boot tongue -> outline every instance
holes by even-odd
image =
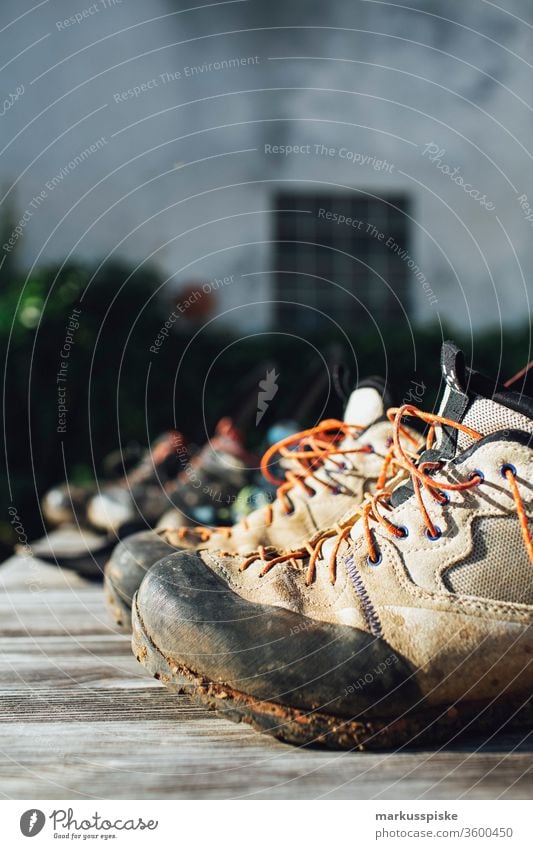
[[[466,365],[463,352],[452,342],[444,342],[441,351],[441,370],[444,383],[444,390],[439,409],[437,414],[461,424],[470,403],[467,387]],[[434,448],[438,453],[440,457],[452,457],[456,454],[457,432],[455,428],[442,426],[436,429],[436,440]]]
[[[391,405],[389,400],[385,381],[377,377],[373,377],[360,382],[352,392],[348,399],[344,414],[344,421],[348,424],[355,424],[366,428],[384,416],[386,408]]]
[[[349,395],[344,414],[344,423],[351,425],[356,425],[365,430],[378,421],[383,419],[387,407],[391,405],[389,396],[385,381],[381,378],[375,377],[370,377],[358,383],[357,388]],[[346,435],[339,444],[339,448],[346,449],[355,447],[362,433],[358,432],[357,434]],[[327,458],[323,464],[326,471],[338,471],[338,465],[334,460]],[[322,472],[318,470],[315,474],[319,478]]]
[[[438,414],[445,418],[468,427],[484,436],[503,430],[518,430],[532,432],[533,400],[525,395],[510,390],[466,366],[463,352],[453,343],[448,341],[443,343],[441,354],[441,368],[445,386]],[[452,459],[473,445],[477,439],[451,426],[436,427],[434,446],[421,454],[421,461],[437,461],[443,459]],[[391,505],[398,506],[413,493],[412,482],[399,485],[392,494]]]
[[[446,385],[439,410],[440,415],[470,428],[485,436],[507,429],[531,431],[531,415],[533,407],[532,399],[513,391],[466,367],[464,355],[452,342],[445,342],[442,347],[441,360],[442,374]],[[452,427],[444,426],[437,430],[436,448],[441,457],[451,458],[470,447],[476,440],[471,436]]]

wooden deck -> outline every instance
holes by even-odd
[[[453,749],[392,754],[344,753],[291,748],[242,726],[220,719],[190,702],[186,696],[176,697],[147,676],[131,654],[128,639],[111,628],[103,604],[101,587],[35,560],[12,558],[0,567],[0,798],[43,799],[252,798],[349,798],[362,799],[531,798],[533,790],[532,747],[520,735],[503,737],[480,749],[476,742]]]

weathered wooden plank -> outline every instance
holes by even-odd
[[[62,657],[92,657],[98,659],[109,655],[125,657],[132,657],[130,636],[122,633],[113,631],[109,625],[108,632],[101,634],[95,634],[81,635],[71,640],[65,640],[64,636],[52,635],[37,638],[32,635],[21,635],[16,638],[0,636],[0,655],[7,659],[14,655],[22,662],[26,660],[31,663],[33,655],[37,653],[47,657],[58,659]]]
[[[95,586],[80,577],[73,571],[59,568],[34,558],[26,556],[14,556],[0,564],[0,588],[6,589],[17,588],[31,590],[32,587],[39,586],[47,590],[58,588],[75,587],[83,589]]]
[[[63,635],[0,637],[0,694],[5,695],[15,692],[23,694],[25,689],[33,691],[53,688],[59,690],[77,685],[105,689],[119,685],[124,689],[131,687],[144,688],[161,688],[157,681],[147,676],[132,654],[129,636],[111,632],[106,635],[78,635],[67,640]]]
[[[529,754],[513,755],[503,760],[500,753],[487,753],[468,758],[468,753],[453,752],[396,754],[346,753],[296,750],[228,722],[213,720],[200,715],[182,717],[179,722],[147,718],[141,722],[119,722],[0,725],[0,791],[21,798],[205,798],[421,798],[491,798],[503,793],[514,782],[512,798],[527,798],[531,790],[526,773],[531,764]],[[449,780],[441,780],[449,772]]]
[[[0,708],[0,722],[11,722],[15,714],[20,722],[98,722],[142,721],[161,718],[174,722],[199,714],[209,716],[208,712],[192,704],[188,699],[181,697],[176,698],[158,686],[154,693],[151,687],[101,688],[83,685],[78,686],[60,690],[42,688],[31,692],[23,691],[6,693],[2,697]]]
[[[73,588],[46,590],[32,593],[16,588],[0,595],[0,635],[13,637],[31,634],[36,637],[51,635],[62,635],[66,638],[75,637],[86,634],[109,634],[113,629],[104,606],[102,589],[92,587],[88,589]]]
[[[531,746],[516,735],[500,736],[478,752],[475,740],[447,751],[374,754],[293,749],[252,731],[249,727],[221,720],[190,701],[186,695],[175,696],[148,677],[130,653],[129,638],[113,629],[104,610],[101,587],[50,566],[15,558],[0,570],[0,796],[11,798],[385,798],[495,798],[530,798],[532,791]]]

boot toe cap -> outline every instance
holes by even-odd
[[[105,568],[105,575],[106,581],[121,600],[131,606],[131,601],[147,572],[155,563],[167,554],[172,553],[175,549],[164,540],[159,533],[151,530],[139,532],[127,537],[116,546]]]
[[[352,717],[363,711],[373,710],[387,714],[392,700],[397,710],[419,696],[407,663],[399,655],[394,664],[387,662],[394,650],[384,641],[356,628],[316,620],[287,609],[248,601],[231,590],[206,564],[200,552],[182,552],[164,558],[148,572],[138,592],[136,610],[146,635],[166,659],[185,669],[255,698],[305,710],[321,710],[338,715]],[[354,683],[366,675],[365,686],[357,688]]]

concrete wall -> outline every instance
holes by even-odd
[[[390,2],[275,0],[212,4],[186,12],[194,3],[134,0],[44,3],[26,16],[27,0],[2,0],[2,96],[18,93],[0,118],[0,178],[19,219],[25,215],[17,257],[27,266],[70,254],[90,260],[111,254],[156,262],[178,288],[183,282],[235,275],[236,282],[217,291],[219,310],[231,309],[247,301],[268,301],[270,293],[272,195],[277,188],[356,188],[376,194],[404,191],[413,197],[412,254],[435,291],[439,304],[432,304],[414,280],[414,320],[446,320],[463,327],[522,321],[529,311],[533,242],[527,202],[533,204],[532,138],[533,134],[533,9],[527,0],[513,0],[501,9],[486,1],[416,2],[402,8]],[[246,331],[269,326],[269,306],[231,312],[226,320]],[[309,146],[309,153],[265,153],[265,145]],[[316,154],[315,144],[334,149],[333,155]]]

